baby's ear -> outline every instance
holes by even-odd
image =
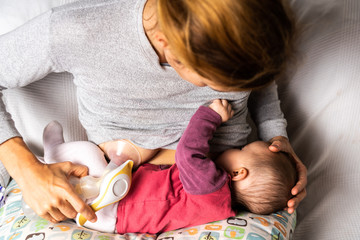
[[[239,181],[245,179],[248,175],[248,169],[243,167],[241,167],[241,168],[233,170],[231,173],[231,175],[232,181]]]

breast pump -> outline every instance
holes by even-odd
[[[133,144],[126,140],[120,140],[111,142],[105,146],[104,151],[110,160],[109,164],[106,167],[101,177],[86,176],[81,178],[70,177],[69,181],[73,186],[77,194],[85,201],[86,201],[95,212],[109,205],[119,201],[126,196],[130,189],[132,174],[132,169],[134,165],[138,166],[141,162],[141,155]],[[24,213],[28,218],[32,218],[36,216],[35,212],[23,201],[23,209]],[[79,213],[76,218],[78,225],[83,226],[87,220]]]
[[[88,176],[75,180],[79,182],[72,183],[75,187],[76,191],[80,190],[79,192],[84,198],[88,199],[96,197],[90,204],[91,207],[95,212],[109,205],[117,202],[126,196],[130,189],[132,174],[132,169],[134,165],[139,165],[141,162],[141,155],[133,144],[125,140],[120,140],[118,141],[112,142],[107,145],[104,150],[111,161],[108,164],[102,176],[98,179],[90,176]],[[76,218],[77,225],[83,226],[87,220],[79,213]]]

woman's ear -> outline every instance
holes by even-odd
[[[167,39],[163,33],[159,30],[154,34],[154,38],[157,44],[157,46],[163,49],[167,47],[168,47],[168,43]]]
[[[248,175],[248,169],[247,169],[243,167],[241,167],[241,168],[233,170],[231,173],[232,181],[239,181],[245,179]]]

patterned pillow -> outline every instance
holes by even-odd
[[[258,215],[247,212],[239,213],[236,217],[232,217],[224,220],[193,227],[179,230],[166,232],[159,235],[157,239],[160,240],[217,240],[229,239],[258,240],[279,240],[292,239],[293,231],[296,224],[296,214],[289,215],[286,211],[282,211],[269,215]]]
[[[235,217],[194,227],[165,232],[159,235],[127,233],[122,235],[116,234],[103,233],[79,227],[73,221],[69,220],[60,223],[54,224],[39,217],[30,218],[24,215],[21,207],[22,203],[22,197],[21,192],[15,181],[12,181],[6,189],[6,203],[0,210],[0,240],[16,239],[33,240],[81,240],[114,240],[118,239],[125,240],[203,240],[227,240],[231,239],[242,240],[283,240],[292,239],[292,234],[296,224],[296,214],[290,215],[284,211],[268,215],[257,215],[246,212],[242,212]]]

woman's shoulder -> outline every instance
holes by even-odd
[[[50,20],[51,38],[54,53],[59,53],[63,56],[73,55],[74,51],[84,54],[88,49],[99,49],[96,51],[101,52],[100,48],[120,48],[119,43],[128,45],[125,38],[137,38],[136,25],[139,12],[139,8],[134,1],[116,0],[81,0],[73,3],[64,5],[53,9]],[[137,0],[139,7],[143,0]],[[70,59],[66,59],[67,64]],[[106,49],[101,50],[106,51]]]
[[[53,9],[55,13],[76,13],[85,12],[100,11],[108,9],[112,9],[114,11],[118,9],[131,8],[135,7],[134,6],[134,1],[118,0],[81,0],[77,1],[71,2],[70,3],[62,5]]]
[[[143,0],[130,1],[122,0],[80,0],[74,2],[57,7],[52,9],[53,13],[52,14],[53,21],[56,22],[57,20],[63,24],[67,22],[90,24],[90,27],[92,23],[96,22],[103,25],[101,26],[105,29],[107,25],[107,21],[117,21],[120,16],[122,20],[122,23],[116,22],[120,27],[124,20],[125,22],[127,17],[131,17],[134,11],[137,11],[138,7]]]

